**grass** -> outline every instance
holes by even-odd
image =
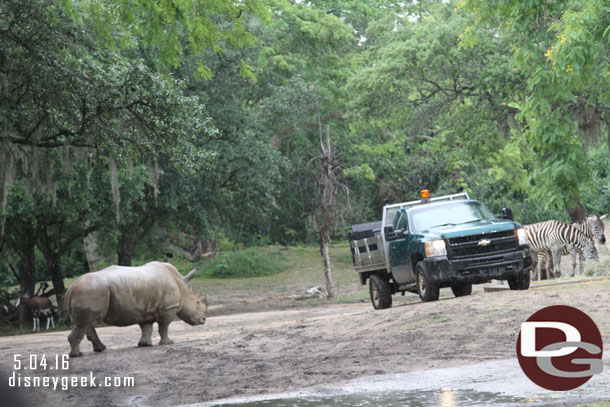
[[[584,276],[610,276],[610,256],[600,256],[600,261],[598,262],[586,261],[584,264]]]
[[[226,252],[217,256],[208,263],[205,268],[207,276],[219,278],[233,278],[256,277],[272,275],[276,274],[284,270],[286,266],[284,258],[278,253],[264,253],[253,248],[239,250]]]
[[[325,287],[325,280],[319,248],[311,246],[286,246],[273,245],[254,249],[266,258],[277,258],[284,264],[284,270],[274,275],[247,278],[227,279],[214,277],[206,268],[213,262],[209,261],[203,264],[203,272],[194,281],[195,287],[207,291],[213,290],[214,296],[213,303],[225,303],[237,299],[260,297],[296,296],[305,294],[306,290],[314,286],[320,286]],[[357,273],[353,269],[350,251],[347,244],[330,245],[329,252],[331,263],[331,275],[336,288],[339,301],[345,300],[351,301],[363,298],[369,295],[360,285]]]

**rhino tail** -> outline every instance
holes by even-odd
[[[70,286],[66,293],[64,297],[64,302],[66,313],[67,318],[69,319],[71,314],[70,304],[70,300],[73,289],[73,288],[74,287]]]

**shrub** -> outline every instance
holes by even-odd
[[[219,278],[259,277],[276,274],[284,270],[286,267],[278,257],[252,248],[228,252],[216,256],[206,266],[206,272],[212,277]]]

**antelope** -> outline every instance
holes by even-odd
[[[30,298],[21,294],[18,300],[17,299],[16,308],[22,303],[29,309],[33,316],[33,332],[40,331],[40,322],[39,318],[41,314],[45,316],[47,321],[46,329],[48,330],[50,325],[55,328],[53,317],[53,306],[50,300],[46,297],[38,297],[38,296]]]

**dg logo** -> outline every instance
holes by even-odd
[[[574,389],[584,384],[594,375],[602,372],[603,368],[602,356],[603,346],[600,332],[593,320],[583,312],[571,306],[558,305],[544,308],[531,315],[522,325],[517,341],[516,350],[519,363],[526,376],[539,386],[549,390],[558,391],[565,391]]]

